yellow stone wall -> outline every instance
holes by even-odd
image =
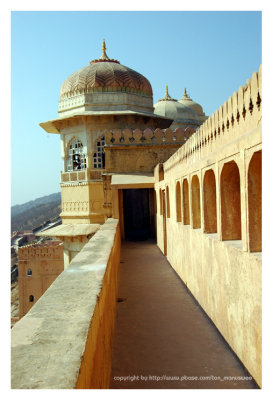
[[[118,292],[118,283],[120,259],[121,241],[120,227],[118,223],[113,245],[111,251],[103,281],[102,288],[99,294],[93,315],[84,353],[82,358],[76,386],[77,389],[84,389],[88,388],[97,389],[108,389],[110,384],[111,370],[111,363],[113,344],[113,337],[115,322],[116,304],[116,300]]]
[[[201,126],[193,136],[167,161],[163,164],[163,176],[159,172],[159,165],[155,169],[155,184],[157,204],[157,238],[159,247],[167,256],[168,260],[256,381],[261,387],[261,361],[262,357],[261,342],[261,315],[262,311],[261,282],[261,181],[262,114],[260,101],[262,97],[262,73],[261,68],[244,86],[239,88],[219,110]],[[215,185],[209,186],[207,176],[213,176]],[[189,209],[189,222],[186,218],[186,209]],[[187,198],[186,179],[188,183],[188,202]],[[209,212],[210,207],[214,212]]]
[[[185,130],[180,128],[173,130],[169,128],[165,129],[147,129],[143,130],[137,129],[134,130],[130,129],[115,129],[106,131],[106,145],[105,149],[106,161],[106,169],[108,173],[123,172],[153,172],[154,167],[159,163],[166,161],[171,155],[175,153],[177,149],[183,145],[194,132],[193,128],[189,127]]]
[[[89,181],[89,182],[62,184],[61,186],[62,208],[61,216],[63,224],[85,223],[104,223],[105,220],[103,204],[104,202],[103,181]]]

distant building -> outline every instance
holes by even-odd
[[[43,245],[36,244],[22,247],[18,249],[18,271],[19,293],[19,318],[21,318],[25,315],[48,288],[56,278],[64,269],[63,256],[63,244],[58,241],[49,241]]]

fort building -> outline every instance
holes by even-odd
[[[58,118],[39,124],[47,132],[61,136],[63,168],[61,172],[62,224],[43,233],[62,241],[64,253],[64,269],[40,299],[12,330],[12,388],[36,387],[67,388],[106,388],[110,386],[111,360],[113,346],[121,244],[123,240],[141,241],[154,237],[160,250],[258,385],[261,385],[261,218],[262,98],[262,67],[209,118],[203,112],[202,106],[192,100],[185,89],[183,97],[179,101],[170,97],[167,86],[165,97],[153,105],[152,85],[144,76],[107,56],[105,43],[103,40],[102,56],[68,77],[61,86]],[[23,352],[27,352],[31,361],[43,334],[44,323],[51,327],[49,351],[64,354],[56,363],[49,374],[46,354],[35,360],[36,371],[30,382],[22,372]],[[59,325],[50,313],[53,301],[60,321]],[[62,340],[54,341],[54,331],[63,330]],[[70,360],[65,356],[69,345]],[[66,371],[60,377],[57,370]],[[61,246],[55,251],[60,254]],[[75,338],[80,338],[76,345]]]
[[[22,318],[49,287],[54,281],[58,275],[64,270],[63,257],[63,245],[61,242],[49,241],[45,244],[36,244],[20,247],[18,250],[18,272],[19,294],[19,318]]]

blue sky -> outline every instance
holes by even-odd
[[[107,53],[110,58],[118,59],[121,63],[139,72],[148,78],[153,88],[154,102],[163,97],[167,83],[171,97],[181,99],[185,87],[192,98],[201,104],[206,114],[210,116],[222,104],[258,69],[261,62],[261,12],[250,11],[188,12],[183,11],[167,12],[80,12],[58,11],[18,12],[11,12],[11,205],[19,204],[60,190],[59,183],[61,164],[59,135],[47,134],[38,124],[56,117],[60,86],[69,75],[88,64],[90,60],[100,57],[102,38],[106,39]]]

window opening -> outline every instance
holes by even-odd
[[[69,145],[68,157],[66,167],[67,171],[81,170],[86,169],[86,157],[83,151],[83,144],[77,139],[73,139],[71,143]]]
[[[104,150],[105,142],[105,137],[103,136],[96,142],[95,147],[95,151],[93,155],[93,165],[95,169],[104,169],[105,167],[105,154]]]

